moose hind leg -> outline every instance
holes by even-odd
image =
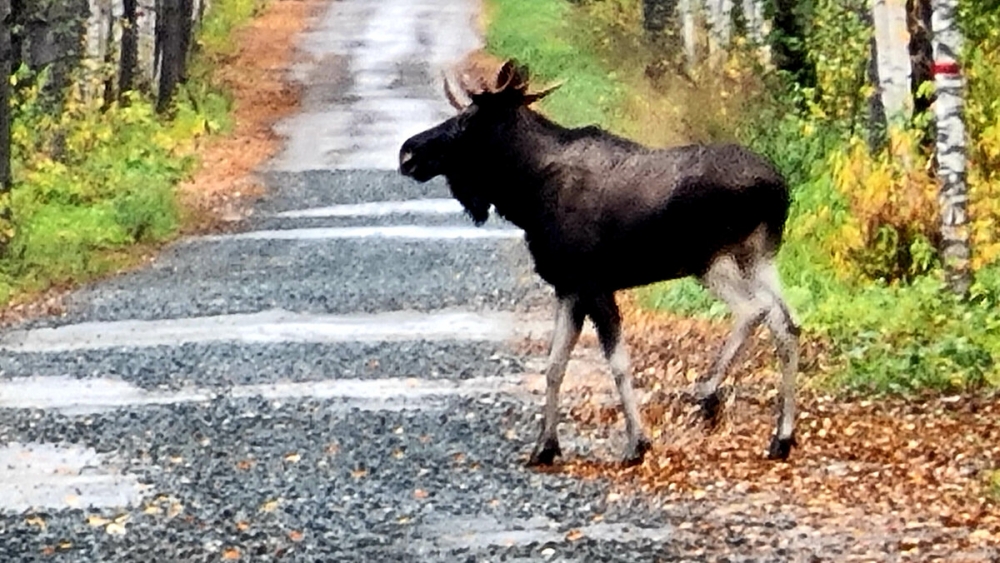
[[[651,448],[651,444],[643,428],[633,387],[629,355],[624,341],[621,337],[621,316],[613,294],[605,294],[593,300],[590,315],[596,326],[600,342],[605,356],[610,365],[612,372],[622,403],[625,418],[628,443],[624,459],[625,464],[630,465],[641,463],[645,455]]]
[[[726,303],[735,318],[734,325],[707,374],[698,384],[698,396],[704,417],[710,421],[716,418],[720,404],[718,389],[732,363],[744,348],[749,337],[757,326],[764,320],[767,310],[755,297],[749,283],[733,257],[723,256],[716,259],[705,274],[701,277],[701,281],[713,294]]]
[[[553,337],[551,343],[550,354],[546,371],[546,399],[543,414],[542,428],[537,442],[528,462],[528,466],[551,465],[556,457],[562,455],[557,430],[558,424],[559,392],[572,350],[578,341],[585,316],[579,298],[575,296],[559,297]]]
[[[767,322],[775,340],[777,350],[782,363],[782,375],[778,398],[778,413],[775,434],[772,439],[768,452],[768,459],[787,459],[796,443],[794,435],[796,377],[798,372],[799,354],[799,338],[800,330],[792,317],[789,309],[782,296],[779,279],[773,261],[761,265],[755,278],[758,287],[770,296],[770,306],[767,313]]]

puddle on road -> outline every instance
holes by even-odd
[[[396,200],[337,205],[326,207],[287,211],[275,214],[275,217],[296,219],[305,218],[362,217],[380,217],[397,214],[415,214],[438,215],[458,214],[463,213],[464,209],[456,199],[436,199]]]
[[[445,407],[443,399],[449,397],[467,397],[503,393],[513,396],[519,395],[520,377],[479,378],[463,380],[425,380],[414,378],[377,379],[373,380],[347,379],[307,382],[283,382],[215,389],[197,388],[175,391],[147,391],[120,380],[108,379],[78,379],[66,376],[44,376],[12,379],[0,382],[0,409],[53,409],[69,415],[82,415],[147,405],[160,405],[209,401],[216,397],[248,398],[261,397],[267,400],[316,399],[321,400],[342,399],[331,408],[379,411],[409,409],[434,410]]]
[[[24,512],[30,510],[49,509],[123,507],[136,505],[149,487],[139,483],[135,476],[123,474],[113,461],[90,448],[33,443],[21,444],[15,442],[0,448],[0,511]]]
[[[380,342],[414,340],[433,341],[447,340],[464,341],[502,341],[514,338],[544,335],[551,330],[550,323],[520,321],[513,313],[501,312],[438,311],[434,312],[399,311],[382,313],[350,315],[312,315],[275,309],[257,313],[143,321],[88,322],[52,328],[12,331],[0,337],[0,350],[24,353],[46,353],[93,349],[175,346],[190,343],[223,342],[257,344],[294,342],[324,343],[347,342]]]
[[[461,240],[484,239],[518,239],[523,237],[523,230],[511,228],[499,229],[487,229],[471,226],[434,226],[394,225],[389,226],[345,227],[326,227],[276,230],[264,230],[218,235],[211,235],[189,238],[185,242],[215,242],[239,240],[317,240],[371,238],[386,238],[416,240]]]
[[[306,87],[304,111],[279,123],[276,130],[286,138],[286,149],[269,164],[276,170],[306,170],[330,168],[395,170],[398,166],[398,148],[406,138],[449,117],[454,113],[441,92],[439,71],[446,65],[451,64],[483,43],[474,30],[477,2],[429,2],[418,0],[349,1],[332,3],[317,25],[303,34],[302,51],[311,60],[295,67],[295,75]],[[330,76],[343,77],[331,84]]]
[[[479,549],[495,546],[506,546],[523,545],[535,542],[542,544],[549,542],[559,543],[566,542],[566,531],[560,531],[559,523],[544,517],[535,517],[528,520],[511,519],[503,522],[491,517],[473,516],[433,521],[422,528],[421,534],[439,547]],[[674,536],[670,527],[643,528],[628,524],[599,522],[575,529],[583,536],[600,541],[616,541],[623,542],[643,539],[659,542],[669,541]]]

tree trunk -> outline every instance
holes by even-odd
[[[86,43],[85,56],[94,66],[95,71],[87,73],[87,79],[83,86],[85,95],[88,100],[96,98],[98,94],[97,83],[99,79],[99,72],[95,69],[100,69],[106,60],[107,38],[110,16],[110,3],[106,0],[89,0],[90,10],[86,25]]]
[[[697,63],[696,11],[696,4],[697,0],[680,0],[679,7],[682,24],[682,32],[685,57],[688,70],[691,71]]]
[[[800,85],[807,86],[814,86],[816,82],[816,75],[814,66],[809,60],[804,44],[805,33],[802,19],[798,13],[799,5],[798,0],[774,0],[773,32],[772,33],[771,48],[776,66],[780,69],[791,74]]]
[[[710,29],[709,38],[709,50],[710,54],[714,54],[725,51],[729,46],[732,30],[732,22],[733,0],[705,0],[707,9],[707,18]]]
[[[890,127],[904,127],[912,117],[911,76],[911,64],[909,52],[909,36],[905,0],[872,0],[872,17],[877,55],[877,61],[879,82],[877,84],[885,111],[887,123]]]
[[[12,178],[11,174],[10,97],[10,81],[12,52],[11,45],[11,0],[0,0],[0,257],[5,255],[13,234],[11,200]]]
[[[161,113],[166,112],[169,108],[177,86],[183,79],[186,42],[182,36],[185,29],[184,21],[185,15],[182,10],[185,0],[160,0],[161,9],[157,19],[157,42],[159,54],[160,79],[157,103],[157,111]]]
[[[956,18],[958,0],[932,0],[933,13],[932,17],[934,69],[937,100],[934,105],[937,131],[937,170],[941,185],[939,195],[941,213],[942,257],[944,262],[947,285],[952,292],[965,297],[972,282],[970,266],[971,251],[968,228],[967,205],[965,131],[963,112],[964,83],[959,62],[962,45],[962,37]]]
[[[931,11],[930,0],[907,0],[908,23],[910,34],[910,41],[909,48],[912,72],[911,81],[911,91],[914,106],[913,110],[915,114],[922,114],[931,109],[934,101],[934,95],[918,96],[918,91],[921,85],[934,79],[932,70],[933,50],[931,39]],[[922,146],[929,151],[933,148],[934,141],[933,126],[931,126],[924,137],[920,141]]]
[[[138,27],[137,0],[123,0],[123,27],[121,45],[121,53],[119,75],[119,102],[125,102],[124,94],[133,90],[135,83],[135,74],[138,64]]]
[[[883,150],[887,144],[886,130],[887,126],[886,111],[879,86],[881,82],[879,77],[878,50],[875,34],[869,40],[869,54],[866,66],[867,83],[875,86],[874,90],[868,98],[867,126],[868,138],[868,145],[870,152],[874,154]],[[864,11],[861,16],[867,26],[873,26],[873,15],[871,11]]]
[[[677,8],[678,0],[643,0],[643,25],[645,30],[653,34],[659,34],[665,31],[669,33],[675,33],[676,31],[671,25]]]
[[[9,58],[10,68],[12,73],[19,69],[23,59],[23,47],[24,29],[26,12],[26,4],[27,0],[8,0],[6,4],[9,10],[10,17],[8,23],[8,29],[11,53]]]

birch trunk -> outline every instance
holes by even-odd
[[[86,34],[85,65],[87,78],[83,85],[83,93],[86,100],[92,100],[103,93],[102,70],[107,56],[108,34],[110,19],[110,0],[89,0],[90,12],[86,24]]]
[[[911,65],[909,49],[910,40],[905,0],[872,0],[872,14],[875,42],[877,49],[878,87],[880,91],[887,122],[890,127],[903,127],[912,116],[913,104],[911,92]]]
[[[968,229],[967,203],[965,129],[963,118],[964,81],[959,63],[963,39],[956,20],[957,0],[932,0],[932,27],[936,100],[934,106],[937,135],[937,172],[941,183],[939,197],[941,212],[942,257],[945,268],[946,281],[950,290],[959,295],[966,295],[972,281],[970,266],[971,253]]]
[[[137,82],[134,86],[138,89],[153,90],[153,85],[158,82],[158,66],[157,62],[158,56],[156,46],[157,12],[157,0],[137,0]]]
[[[697,63],[697,56],[696,19],[696,4],[697,0],[680,0],[679,6],[681,25],[682,25],[683,47],[685,55],[685,61],[690,72]]]
[[[709,53],[713,55],[725,50],[728,48],[732,29],[732,16],[733,0],[706,0],[706,11],[709,27]]]

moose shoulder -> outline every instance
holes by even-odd
[[[776,337],[784,365],[778,426],[769,451],[770,458],[786,458],[793,444],[794,382],[798,359],[798,331],[782,298],[774,263],[790,204],[785,180],[768,160],[737,144],[699,145],[653,149],[593,127],[566,129],[530,109],[529,105],[555,89],[529,93],[527,72],[514,61],[505,61],[492,76],[480,77],[479,84],[456,93],[446,79],[445,92],[459,115],[405,141],[400,151],[400,172],[421,182],[443,174],[454,196],[478,225],[486,221],[491,206],[503,217],[523,229],[538,274],[555,289],[559,304],[547,375],[547,397],[542,431],[530,461],[547,465],[561,453],[556,435],[558,395],[566,364],[586,316],[594,322],[622,398],[629,438],[626,460],[638,463],[651,445],[640,423],[632,388],[628,356],[620,335],[620,315],[613,295],[617,290],[695,275],[732,308],[737,322],[713,366],[699,386],[706,414],[715,416],[718,385],[751,331],[765,319]]]

